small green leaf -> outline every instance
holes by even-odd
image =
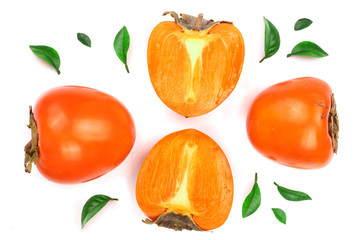
[[[129,34],[126,27],[124,26],[118,33],[115,38],[114,43],[114,49],[118,57],[125,65],[125,67],[128,73],[129,73],[129,69],[127,63],[127,54],[129,47],[130,43],[130,39]]]
[[[93,216],[94,216],[111,200],[117,200],[119,199],[108,197],[110,196],[102,195],[95,195],[90,198],[87,201],[83,207],[82,212],[81,219],[81,223],[83,229],[85,225]]]
[[[59,55],[56,50],[51,47],[47,46],[39,45],[31,45],[29,46],[33,53],[47,62],[53,67],[55,68],[58,74],[60,74],[60,69],[59,71],[60,63],[60,59]]]
[[[77,33],[77,38],[80,42],[86,46],[91,47],[91,39],[84,33]]]
[[[294,26],[294,30],[297,31],[304,29],[311,25],[313,23],[312,20],[306,18],[302,18],[300,19],[296,22]]]
[[[274,55],[278,50],[280,46],[280,38],[279,33],[275,26],[267,19],[264,17],[265,28],[264,47],[265,51],[265,55],[263,59],[259,61],[261,62],[260,63],[264,60]]]
[[[286,200],[293,201],[299,201],[308,200],[312,200],[310,196],[307,194],[303,192],[294,190],[291,190],[284,187],[280,186],[275,182],[273,183],[276,185],[279,192]]]
[[[249,216],[255,212],[259,207],[261,203],[261,194],[260,189],[257,182],[257,172],[255,175],[255,181],[253,187],[251,191],[248,195],[244,201],[242,208],[242,217],[244,218]]]
[[[322,49],[319,46],[312,42],[308,41],[303,41],[298,44],[292,49],[291,53],[286,56],[289,57],[294,55],[298,55],[315,57],[319,58],[324,57],[329,55]]]
[[[281,223],[286,224],[286,214],[282,209],[278,208],[272,208],[272,210],[275,216]]]

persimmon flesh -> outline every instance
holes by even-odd
[[[171,109],[181,115],[188,117],[193,117],[202,115],[211,111],[221,104],[230,94],[234,89],[237,83],[241,73],[244,59],[244,42],[240,32],[232,23],[221,21],[217,22],[204,20],[200,14],[198,18],[181,13],[181,18],[174,12],[169,13],[175,18],[175,22],[166,21],[159,24],[153,29],[148,42],[148,50],[147,55],[149,75],[154,88],[161,101]]]
[[[229,163],[224,153],[218,144],[208,136],[198,130],[190,129],[186,129],[168,135],[161,139],[150,151],[142,164],[138,177],[136,187],[136,196],[138,204],[142,211],[150,218],[147,222],[154,222],[161,226],[172,228],[176,230],[188,229],[189,230],[208,230],[218,228],[224,223],[228,216],[231,209],[233,197],[233,179]]]
[[[247,131],[249,139],[252,144],[260,153],[276,162],[287,166],[304,169],[313,169],[323,167],[329,163],[337,149],[337,143],[339,127],[335,101],[332,91],[329,85],[322,80],[311,77],[304,77],[287,81],[271,86],[258,94],[250,107],[247,118]]]

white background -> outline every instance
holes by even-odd
[[[360,205],[359,182],[359,107],[359,22],[357,1],[317,1],[313,0],[283,1],[268,0],[250,1],[229,0],[215,1],[140,1],[136,0],[120,1],[65,1],[15,0],[0,2],[0,81],[1,133],[0,140],[1,156],[0,239],[137,239],[141,238],[156,239],[343,239],[351,240],[360,239],[359,226]],[[40,175],[35,167],[31,174],[25,174],[23,166],[23,148],[31,136],[26,126],[28,122],[28,106],[34,103],[39,95],[50,88],[61,85],[82,85],[99,89],[116,97],[126,105],[135,120],[137,132],[135,145],[127,159],[117,168],[101,178],[87,183],[75,185],[63,185],[52,183]],[[162,137],[172,132],[187,128],[195,128],[211,136],[222,148],[228,157],[233,173],[235,188],[233,206],[228,219],[223,226],[210,232],[177,232],[141,222],[145,217],[137,205],[135,198],[135,183],[141,163],[152,146]],[[236,88],[226,101],[211,113],[192,119],[186,119],[170,110],[160,101],[152,87],[148,76],[146,56],[148,38],[155,25],[171,18],[161,16],[163,12],[169,10],[196,15],[202,11],[207,19],[232,21],[242,33],[245,43],[245,61],[242,73]],[[245,123],[248,106],[257,93],[266,87],[282,81],[303,76],[311,76],[321,78],[329,83],[336,97],[340,122],[339,152],[327,167],[317,170],[299,170],[279,165],[263,157],[252,147],[247,138]],[[111,202],[82,229],[80,222],[81,208],[88,198],[100,193],[119,198],[119,202]],[[263,16],[269,19],[280,32],[281,46],[277,54],[261,63],[257,63],[263,56],[264,27]],[[285,58],[292,48],[302,40],[314,41],[330,54],[327,58],[317,59],[302,57]],[[258,173],[258,181],[262,195],[262,203],[258,211],[248,218],[242,219],[241,210],[243,201],[253,185],[255,171]],[[117,33],[125,24],[129,30],[131,41],[128,55],[129,75],[113,50],[113,41]],[[61,57],[60,75],[31,52],[28,45],[47,45],[56,49]],[[308,193],[314,200],[302,202],[288,202],[279,195],[272,181],[287,187]],[[309,28],[297,32],[293,30],[294,23],[303,16],[312,19],[313,23]],[[288,214],[287,225],[279,224],[271,210],[274,206],[281,208]],[[85,47],[76,38],[76,32],[86,33],[92,40],[92,48]]]

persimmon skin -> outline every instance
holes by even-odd
[[[143,163],[139,172],[136,187],[136,198],[139,206],[146,215],[154,221],[162,214],[166,212],[172,212],[190,217],[201,230],[208,230],[218,228],[225,222],[231,209],[233,197],[233,180],[230,166],[224,153],[216,142],[200,131],[193,129],[186,129],[168,135],[158,141],[148,154]]]
[[[237,83],[241,73],[244,60],[244,42],[240,31],[230,23],[220,23],[208,29],[199,31],[186,29],[174,22],[166,21],[158,24],[153,30],[149,38],[147,55],[149,75],[155,92],[164,104],[177,113],[186,117],[194,117],[203,115],[211,111],[220,105],[231,93],[234,89]]]
[[[65,184],[71,184],[80,183],[92,180],[101,176],[109,172],[123,162],[132,149],[136,135],[134,122],[129,112],[122,103],[115,98],[103,92],[90,88],[79,86],[60,86],[47,91],[39,97],[34,107],[34,115],[38,132],[39,156],[36,166],[39,172],[48,179],[54,182]]]
[[[247,133],[250,141],[257,151],[266,157],[271,159],[278,163],[295,168],[306,169],[314,169],[323,167],[329,163],[333,156],[334,152],[332,139],[329,133],[329,121],[330,111],[332,104],[332,91],[329,85],[322,80],[311,77],[303,77],[276,84],[262,91],[255,99],[250,107],[247,117]]]

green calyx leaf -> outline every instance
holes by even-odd
[[[81,224],[83,229],[84,227],[89,220],[94,216],[111,200],[117,200],[119,199],[108,197],[110,196],[102,195],[95,195],[90,198],[87,201],[83,207],[81,217]]]
[[[248,195],[244,201],[242,208],[242,217],[244,218],[249,216],[255,212],[259,207],[261,203],[261,194],[260,189],[257,182],[257,172],[255,175],[255,181],[253,187],[251,191]]]
[[[280,222],[284,224],[286,224],[286,214],[282,209],[278,208],[272,208],[272,210],[275,216],[279,221]]]
[[[57,73],[60,74],[60,69],[59,71],[60,65],[60,59],[59,55],[57,51],[51,47],[42,45],[30,45],[29,47],[33,53],[44,60],[56,69]]]
[[[114,49],[118,57],[125,65],[125,67],[128,73],[129,73],[129,69],[127,63],[127,54],[129,47],[130,43],[130,39],[129,34],[126,27],[124,26],[118,33],[115,38],[114,43]]]
[[[312,20],[306,18],[302,18],[300,19],[296,22],[294,26],[294,30],[297,31],[304,29],[311,25],[313,23]]]
[[[77,39],[83,44],[88,47],[91,47],[91,39],[84,33],[77,33]]]
[[[264,45],[265,55],[263,59],[259,61],[261,62],[260,63],[264,60],[274,55],[278,50],[280,46],[280,36],[278,31],[274,25],[267,19],[264,16],[265,30]]]
[[[273,183],[276,185],[279,192],[286,200],[293,201],[299,201],[308,200],[312,200],[310,196],[307,194],[303,192],[294,190],[288,189],[279,185],[275,182]]]
[[[321,48],[316,44],[310,41],[303,41],[298,44],[292,49],[291,53],[286,56],[289,57],[294,55],[298,55],[314,57],[315,57],[319,58],[324,57],[329,55]]]

